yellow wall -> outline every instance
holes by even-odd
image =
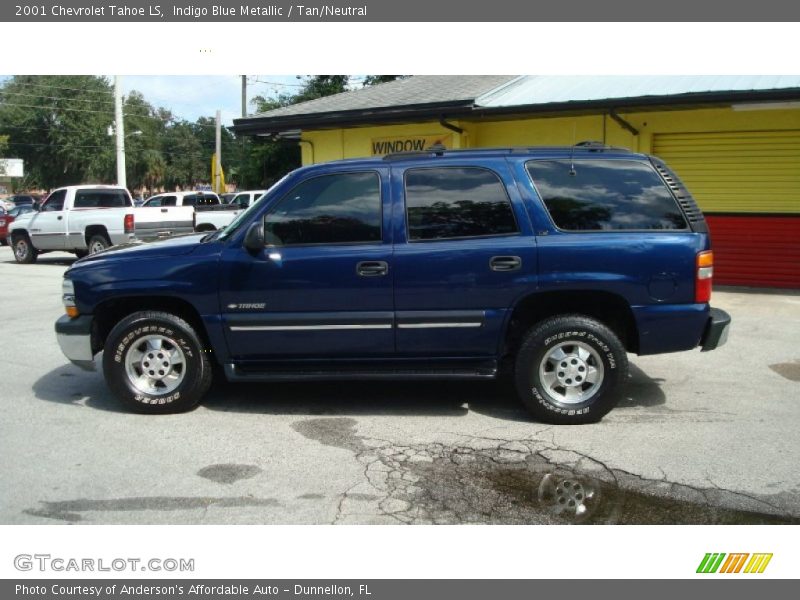
[[[303,165],[347,158],[371,156],[371,143],[373,139],[378,138],[400,137],[414,135],[452,135],[452,148],[470,147],[464,144],[464,136],[443,127],[437,121],[409,124],[374,127],[367,127],[322,131],[304,131],[302,137],[305,143],[301,143]],[[451,121],[454,125],[459,125],[459,121]],[[313,145],[313,160],[312,157],[312,143]]]
[[[595,140],[644,152],[651,152],[653,134],[662,133],[800,129],[800,109],[762,110],[737,111],[730,108],[714,108],[619,114],[641,132],[634,136],[608,117],[601,115],[573,117],[539,117],[499,121],[450,121],[465,130],[464,134],[450,132],[435,121],[401,125],[361,127],[326,131],[304,131],[302,138],[306,143],[301,143],[303,164],[317,163],[336,159],[371,156],[371,139],[410,135],[452,134],[453,148],[546,145],[569,145],[576,141]]]

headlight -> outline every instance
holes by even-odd
[[[70,279],[64,278],[62,281],[62,301],[65,307],[67,315],[70,317],[77,317],[79,314],[75,301],[74,283]]]

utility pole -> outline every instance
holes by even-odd
[[[219,188],[221,188],[222,159],[221,150],[221,111],[217,109],[216,114],[216,158],[214,178],[214,191],[219,194],[225,192]]]
[[[122,187],[127,187],[126,176],[126,170],[124,140],[125,138],[123,118],[122,87],[122,76],[116,75],[114,82],[115,112],[116,153],[117,173],[117,184]]]
[[[246,91],[247,83],[247,76],[242,74],[241,79],[241,115],[244,119],[247,115],[247,89]]]

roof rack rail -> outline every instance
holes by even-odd
[[[448,149],[442,144],[434,144],[423,151],[418,151],[396,152],[384,155],[383,160],[387,161],[396,160],[401,160],[413,158],[417,158],[438,156],[442,156]]]
[[[632,152],[630,149],[622,147],[617,147],[608,145],[603,142],[594,140],[586,140],[574,144],[575,147],[581,148],[585,148],[590,150],[611,150],[627,152]]]

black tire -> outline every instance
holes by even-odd
[[[98,234],[91,237],[88,243],[88,247],[87,254],[94,254],[101,251],[111,247],[111,242],[104,234]]]
[[[38,256],[38,252],[31,242],[27,234],[23,234],[12,237],[14,257],[17,262],[21,264],[31,264],[37,261]]]
[[[86,250],[80,249],[82,250],[75,250],[74,253],[78,259],[84,258],[84,257],[88,256],[89,252],[90,251]]]
[[[189,323],[171,313],[145,311],[132,314],[121,321],[112,329],[105,343],[103,362],[104,373],[108,386],[126,408],[140,413],[159,414],[184,412],[196,406],[210,387],[212,376],[212,369],[201,339]],[[151,381],[143,371],[148,356],[152,355],[156,370],[172,361],[168,356],[176,353],[176,347],[182,359],[182,368],[178,369],[178,363],[166,368],[167,376],[155,382],[154,387],[145,384]],[[162,338],[160,350],[145,347],[147,338]],[[145,377],[138,388],[132,379],[137,375]],[[176,388],[159,392],[179,379]],[[129,368],[126,363],[130,359],[135,364],[129,376]],[[142,354],[141,362],[137,361],[133,352]],[[174,374],[175,378],[171,382],[167,379]],[[162,387],[155,387],[160,383]]]
[[[518,394],[527,408],[538,420],[556,424],[580,424],[596,422],[612,410],[619,400],[617,387],[627,376],[628,363],[625,348],[613,331],[598,321],[582,315],[563,315],[549,318],[533,326],[524,337],[515,361],[515,381]]]

